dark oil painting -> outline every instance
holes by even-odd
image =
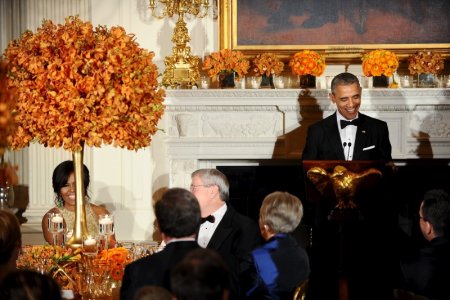
[[[450,0],[237,0],[237,42],[238,46],[253,45],[331,45],[398,44],[435,44],[450,43]]]

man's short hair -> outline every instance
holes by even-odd
[[[426,221],[430,222],[436,235],[439,236],[450,236],[450,197],[448,193],[441,189],[435,189],[429,191],[425,193],[423,201],[421,210],[422,216]]]
[[[177,300],[220,300],[227,299],[229,291],[230,283],[229,271],[220,255],[215,251],[210,249],[198,248],[188,253],[185,257],[171,272],[171,290]]]
[[[161,286],[152,285],[148,285],[142,287],[137,290],[133,298],[133,300],[172,300],[172,294],[165,288]]]
[[[340,85],[350,85],[356,83],[360,86],[359,80],[358,79],[354,74],[346,72],[336,75],[332,80],[331,85],[331,91],[334,95],[337,86]]]
[[[160,231],[170,237],[178,238],[190,236],[197,233],[201,220],[200,206],[195,196],[190,192],[181,188],[171,188],[164,193],[160,201],[155,204],[155,213]]]
[[[260,210],[260,218],[264,225],[268,225],[273,232],[278,233],[288,233],[294,231],[299,224],[303,216],[303,207],[299,198],[287,192],[276,191],[266,196],[263,201]]]
[[[14,214],[5,210],[0,210],[0,265],[4,265],[10,260],[11,256],[16,248],[21,247],[21,236],[20,225],[18,220]]]
[[[229,198],[229,183],[226,177],[223,173],[216,169],[200,169],[195,171],[191,174],[191,178],[198,176],[201,180],[204,185],[215,185],[218,187],[221,200],[226,202]]]

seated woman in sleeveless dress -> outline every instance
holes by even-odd
[[[42,220],[42,228],[44,237],[47,242],[51,244],[54,243],[52,234],[48,228],[47,213],[60,213],[64,219],[64,227],[69,236],[73,233],[73,229],[75,218],[75,214],[76,204],[75,200],[76,196],[75,187],[75,179],[73,161],[68,160],[61,163],[53,170],[52,183],[55,194],[56,194],[55,201],[56,206],[49,210],[44,216]],[[83,164],[84,190],[86,196],[85,207],[87,228],[90,235],[95,236],[99,235],[99,216],[102,215],[111,214],[105,207],[96,205],[89,202],[90,198],[87,194],[87,190],[90,182],[89,169]],[[113,234],[109,240],[111,247],[115,242],[115,238]]]

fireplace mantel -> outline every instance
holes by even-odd
[[[335,107],[328,97],[328,90],[268,89],[210,89],[206,90],[168,90],[165,102],[166,112],[162,127],[165,131],[165,142],[170,169],[171,184],[185,184],[189,172],[199,167],[214,166],[219,162],[227,164],[242,161],[256,164],[262,160],[286,160],[299,159],[303,148],[307,129],[310,124],[334,112]],[[388,123],[393,148],[392,153],[394,159],[422,158],[450,158],[450,89],[364,89],[360,111],[371,116],[384,120]]]

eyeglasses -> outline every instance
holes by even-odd
[[[203,185],[205,184],[195,185],[191,184],[190,187],[190,191],[193,192],[198,188],[201,187],[209,187],[213,185]]]

